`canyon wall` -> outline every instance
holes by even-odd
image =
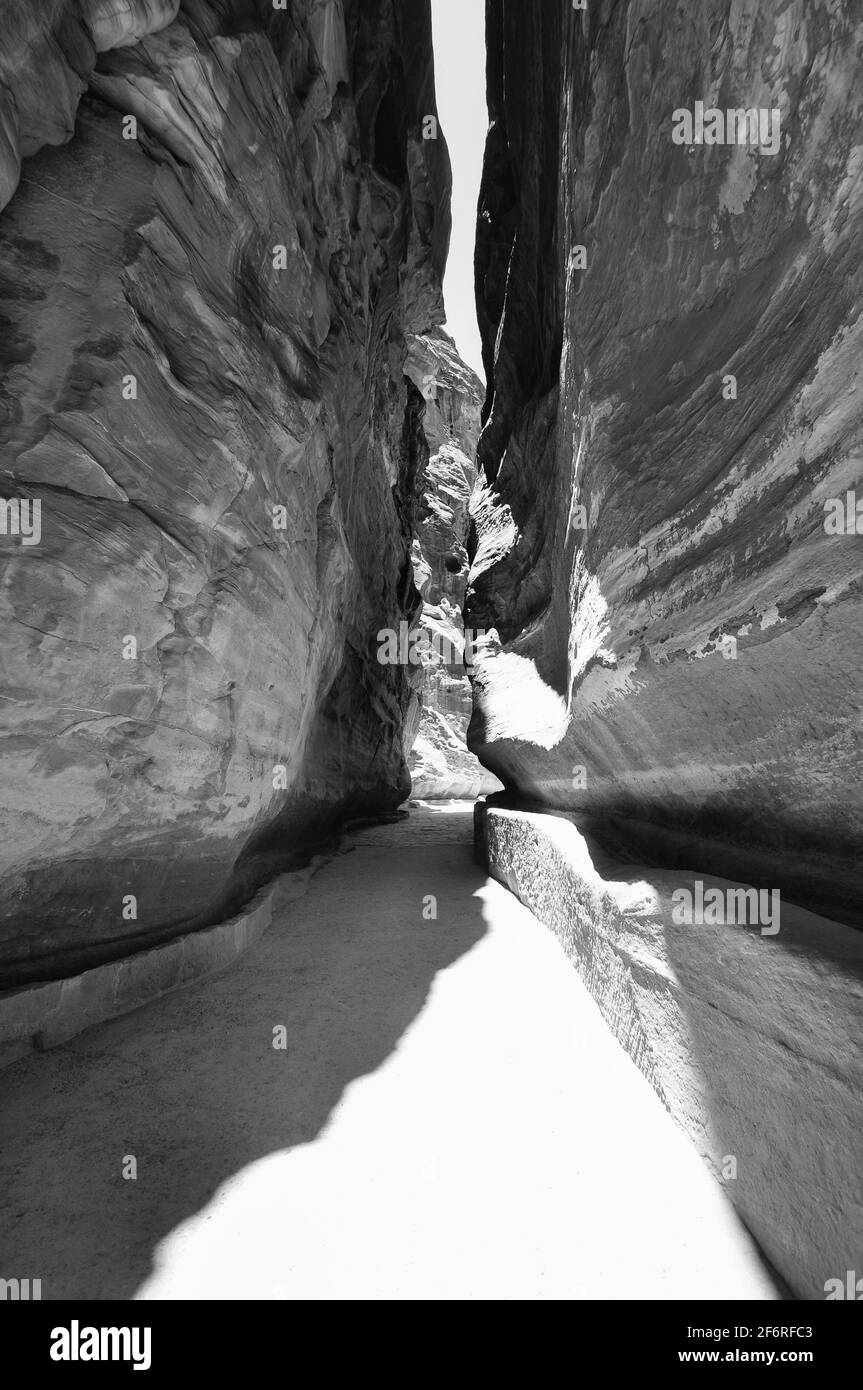
[[[463,606],[469,568],[466,544],[470,531],[469,502],[477,482],[476,448],[479,436],[483,389],[479,380],[458,355],[454,342],[441,330],[411,339],[406,371],[426,403],[423,425],[430,456],[421,480],[417,533],[411,550],[416,585],[423,598],[422,614],[414,629],[420,636],[416,649],[422,671],[420,702],[406,732],[412,748],[408,762],[414,797],[430,799],[471,798],[503,790],[501,784],[467,748],[466,737],[472,710],[471,686],[465,665]]]
[[[489,631],[476,676],[470,746],[520,801],[579,812],[628,857],[700,868],[773,888],[829,918],[863,924],[863,804],[860,633],[863,616],[863,319],[863,159],[863,17],[855,0],[706,0],[683,11],[670,0],[591,0],[584,9],[536,0],[487,0],[490,127],[478,222],[477,289],[489,389],[478,455],[486,485],[475,501],[468,624]],[[750,107],[768,117],[768,129],[729,144],[682,128],[674,114],[700,103],[723,112]]]
[[[505,783],[505,795],[477,808],[478,855],[557,935],[612,1030],[721,1181],[748,1227],[796,1297],[821,1298],[857,1264],[863,1231],[860,1191],[863,1070],[857,1038],[863,980],[861,628],[863,621],[863,265],[863,16],[853,0],[709,0],[684,8],[668,0],[588,0],[586,7],[487,0],[490,131],[478,220],[477,293],[489,386],[478,453],[483,482],[474,497],[467,626],[481,629],[469,745]]]
[[[3,668],[0,766],[0,984],[64,975],[221,918],[277,866],[296,864],[340,818],[394,809],[409,793],[404,726],[418,708],[415,673],[377,663],[376,631],[414,619],[421,607],[410,560],[419,470],[426,456],[421,393],[405,375],[406,339],[442,323],[441,279],[449,240],[449,158],[436,125],[429,0],[188,0],[0,0],[0,453]]]

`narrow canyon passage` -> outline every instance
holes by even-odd
[[[51,1360],[84,1359],[70,1301],[140,1300],[157,1367],[212,1380],[200,1356],[230,1343],[283,1361],[284,1313],[254,1310],[252,1300],[591,1300],[575,1343],[661,1370],[690,1356],[683,1342],[728,1335],[729,1361],[760,1356],[747,1299],[771,1302],[759,1330],[782,1358],[825,1361],[839,1326],[826,1307],[821,1345],[779,1346],[819,1330],[792,1305],[863,1300],[863,666],[863,2],[855,0],[57,0],[0,0],[0,1303],[47,1302],[45,1318],[74,1321]],[[108,1311],[91,1359],[118,1359],[135,1312]],[[244,1299],[242,1315],[202,1314],[170,1303]],[[48,1359],[26,1328],[12,1358]]]
[[[341,852],[317,872],[304,899],[277,901],[274,925],[240,963],[223,976],[160,1000],[0,1074],[5,1132],[2,1181],[4,1266],[41,1275],[44,1298],[640,1298],[777,1297],[777,1289],[720,1188],[615,1039],[551,933],[472,861],[471,807],[453,803],[345,837]],[[122,1178],[130,1156],[136,1159],[137,1177]]]

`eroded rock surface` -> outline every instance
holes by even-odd
[[[263,0],[148,1],[52,0],[0,4],[0,123],[2,142],[0,456],[3,497],[41,501],[40,543],[0,535],[4,647],[0,760],[0,979],[4,984],[68,973],[222,916],[276,863],[292,862],[340,816],[395,808],[411,789],[404,758],[404,723],[414,697],[407,672],[376,663],[375,633],[419,612],[409,554],[423,445],[421,395],[404,374],[405,338],[442,322],[440,284],[449,236],[449,164],[444,140],[422,140],[422,116],[435,111],[428,0],[296,0],[284,11]]]
[[[501,783],[467,750],[466,735],[472,712],[471,686],[465,667],[465,636],[462,610],[469,569],[466,545],[470,528],[469,502],[477,480],[476,454],[483,392],[481,383],[459,356],[454,342],[441,330],[411,340],[406,372],[426,401],[423,428],[429,447],[429,461],[422,480],[418,530],[412,551],[415,581],[423,597],[422,616],[415,629],[423,633],[421,698],[408,729],[413,742],[409,763],[415,797],[429,799],[472,799],[501,790]]]
[[[740,895],[764,901],[754,889],[693,871],[648,869],[612,858],[582,833],[576,818],[480,806],[477,820],[487,866],[558,936],[611,1029],[709,1165],[767,1256],[798,1298],[823,1299],[830,1280],[858,1267],[863,1225],[859,1175],[863,1166],[863,1057],[855,1044],[863,999],[863,938],[857,931],[786,903],[756,926]],[[724,907],[701,913],[703,922],[680,922],[679,899],[696,896],[699,883],[704,897],[720,893]],[[633,1131],[633,1162],[641,1163],[638,1135]]]
[[[21,161],[46,145],[64,145],[74,134],[77,108],[95,64],[98,53],[127,46],[168,26],[176,17],[181,0],[25,0],[0,0],[0,208],[4,207],[15,191],[21,172]]]
[[[543,804],[586,811],[641,853],[777,888],[828,917],[863,924],[862,650],[863,542],[852,532],[829,534],[830,499],[863,499],[863,268],[859,252],[863,230],[863,18],[856,0],[762,0],[747,6],[712,0],[685,10],[667,0],[587,6],[489,0],[490,131],[479,223],[478,292],[490,388],[479,455],[489,487],[477,501],[469,623],[493,631],[478,676],[471,746],[514,792]],[[772,155],[750,144],[675,144],[672,114],[698,102],[721,109],[778,111],[782,134]]]

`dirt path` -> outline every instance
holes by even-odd
[[[776,1297],[772,1283],[718,1186],[604,1025],[589,995],[550,934],[504,889],[486,879],[472,861],[470,814],[421,810],[406,823],[363,832],[314,878],[307,898],[281,906],[269,934],[229,973],[85,1033],[71,1044],[0,1072],[3,1154],[0,1169],[0,1277],[42,1278],[44,1298],[639,1298]],[[425,896],[437,898],[437,921],[422,917]],[[137,1159],[137,1179],[123,1180],[124,1157]],[[274,1029],[282,1027],[287,1047],[273,1048]]]

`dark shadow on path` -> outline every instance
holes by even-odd
[[[436,975],[474,947],[487,931],[476,892],[487,880],[472,858],[472,814],[417,810],[404,823],[367,830],[345,841],[345,851],[318,873],[304,899],[275,908],[273,927],[242,961],[225,974],[87,1032],[63,1048],[16,1064],[0,1074],[0,1112],[4,1137],[0,1177],[1,1276],[41,1278],[44,1299],[130,1299],[151,1271],[154,1249],[176,1226],[205,1207],[223,1182],[259,1158],[315,1140],[351,1081],[380,1067],[423,1008]],[[423,919],[423,898],[437,898],[437,921]],[[122,1179],[126,1155],[137,1158],[137,1180]],[[273,1029],[287,1029],[287,1049],[273,1049]]]

